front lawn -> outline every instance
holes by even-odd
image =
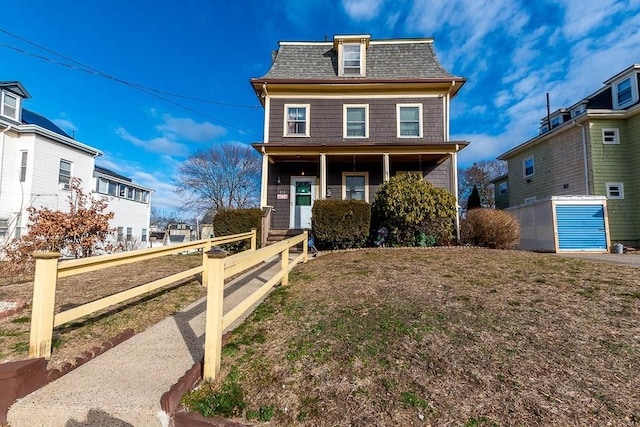
[[[189,407],[209,415],[214,413],[257,425],[267,421],[274,425],[426,425],[484,426],[499,425],[640,425],[640,287],[637,268],[524,252],[461,248],[383,249],[336,253],[315,259],[293,271],[288,288],[279,287],[242,327],[236,331],[223,351],[222,374],[215,384],[205,384],[184,399]]]

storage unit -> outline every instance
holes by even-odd
[[[606,203],[606,198],[602,196],[555,196],[550,198],[513,207],[508,209],[519,221],[521,229],[521,235],[519,249],[546,252],[575,252],[579,251],[608,252],[610,247]]]

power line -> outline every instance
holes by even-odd
[[[29,52],[11,45],[0,43],[0,47],[4,47],[15,51],[22,54],[75,70],[107,79],[120,83],[159,99],[163,101],[228,127],[259,136],[256,132],[250,130],[244,129],[211,116],[207,114],[169,99],[161,95],[171,96],[184,99],[224,106],[240,108],[258,108],[258,105],[246,105],[225,103],[168,92],[131,82],[114,76],[82,63],[53,50],[47,48],[1,28],[0,32],[4,33],[19,40],[29,44],[47,52],[60,57],[73,64],[63,62],[41,55]]]

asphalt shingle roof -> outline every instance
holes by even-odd
[[[68,138],[72,137],[69,135],[51,121],[45,117],[39,114],[24,108],[22,110],[22,123],[36,125]]]
[[[439,62],[434,51],[432,42],[406,40],[392,43],[376,44],[373,40],[366,51],[366,79],[402,80],[411,79],[450,79],[459,78],[446,71]],[[353,77],[338,77],[338,59],[332,43],[287,44],[283,42],[278,50],[270,70],[263,78],[268,79],[311,79],[318,80],[353,79]]]

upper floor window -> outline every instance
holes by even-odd
[[[6,91],[2,91],[1,94],[0,110],[1,108],[0,114],[4,116],[12,119],[17,121],[19,117],[18,115],[19,109],[19,97],[13,94]]]
[[[61,159],[59,169],[59,188],[68,190],[70,188],[71,170],[72,163],[69,161]]]
[[[397,104],[397,135],[399,138],[410,137],[422,137],[422,104]]]
[[[28,152],[26,151],[21,151],[21,158],[20,165],[19,178],[20,182],[25,182],[26,180],[27,168]]]
[[[623,79],[612,84],[613,100],[613,108],[625,108],[638,100],[638,85],[636,72],[631,74],[631,75]]]
[[[343,132],[344,138],[368,138],[368,105],[344,105],[344,121]]]
[[[616,128],[603,128],[602,131],[603,144],[618,144],[620,143],[619,138],[619,130]]]
[[[617,183],[606,183],[606,190],[607,198],[612,199],[624,199],[624,190],[623,183],[619,182]]]
[[[523,173],[525,178],[533,176],[535,171],[534,170],[534,157],[532,156],[523,160]]]
[[[343,47],[342,63],[343,75],[346,76],[358,76],[362,75],[361,70],[361,44],[345,44]]]
[[[285,113],[284,136],[309,136],[309,105],[285,105]]]

